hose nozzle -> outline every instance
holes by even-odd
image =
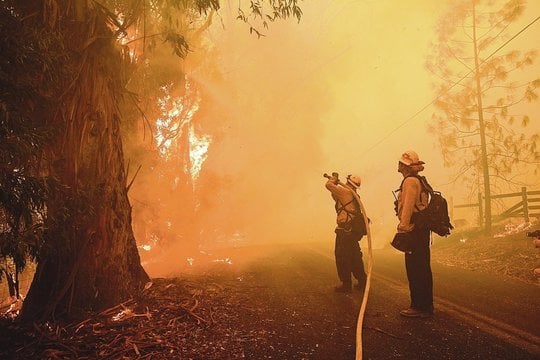
[[[331,176],[326,173],[323,174],[323,178],[324,177],[329,179],[333,177],[335,178],[338,178],[339,176],[340,175],[336,172],[332,172],[332,175]]]

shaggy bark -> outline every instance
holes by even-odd
[[[64,34],[65,44],[72,54],[66,65],[75,68],[75,78],[67,84],[56,108],[51,110],[49,118],[50,126],[60,126],[63,130],[63,137],[47,154],[48,171],[58,183],[52,188],[53,196],[47,205],[46,233],[35,276],[21,314],[23,320],[47,319],[67,315],[76,316],[81,312],[98,310],[129,299],[149,280],[141,265],[131,225],[131,207],[127,196],[126,177],[120,131],[119,94],[123,91],[125,83],[123,72],[130,58],[116,46],[115,37],[107,25],[106,13],[83,0],[73,2],[59,1],[39,5],[35,8],[42,16],[33,21],[44,20]]]

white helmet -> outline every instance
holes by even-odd
[[[348,175],[347,178],[347,183],[350,184],[353,188],[357,189],[361,184],[361,180],[360,176],[356,175]]]
[[[403,153],[400,158],[399,161],[405,165],[410,166],[417,165],[421,165],[425,164],[425,162],[420,160],[418,155],[415,151],[411,150],[408,150]]]

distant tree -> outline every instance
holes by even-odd
[[[540,79],[528,79],[523,70],[534,63],[537,51],[522,51],[503,49],[501,45],[510,40],[509,27],[523,12],[526,3],[520,0],[496,1],[467,0],[452,4],[451,9],[441,19],[438,26],[438,37],[426,62],[427,68],[438,78],[434,85],[438,97],[435,103],[437,111],[433,116],[429,131],[437,136],[446,165],[456,167],[458,176],[472,189],[482,188],[485,196],[485,215],[484,224],[487,232],[491,231],[492,215],[490,196],[495,182],[511,183],[516,180],[511,174],[521,165],[538,171],[540,161],[539,132],[528,132],[524,129],[532,122],[538,122],[540,119],[531,119],[526,113],[532,109],[525,104],[538,100],[536,91],[540,84]]]
[[[147,60],[133,49],[143,43],[142,52],[152,50],[145,46],[170,46],[177,56],[184,57],[191,50],[185,34],[192,29],[184,26],[219,9],[219,0],[106,0],[102,1],[76,0],[5,0],[0,2],[1,31],[0,82],[0,123],[2,174],[0,181],[1,230],[0,255],[14,257],[22,265],[28,255],[37,259],[37,271],[21,312],[24,320],[42,320],[100,309],[131,298],[149,279],[141,265],[131,224],[131,207],[127,195],[129,179],[125,168],[121,129],[127,104],[133,97],[127,86],[136,69],[148,65]],[[269,19],[300,15],[295,0],[269,0],[251,3],[251,13],[258,17],[264,3],[268,7]]]

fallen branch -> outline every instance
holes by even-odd
[[[368,329],[374,330],[382,333],[391,337],[398,339],[405,340],[405,338],[403,337],[398,336],[385,331],[377,327],[365,327]]]

